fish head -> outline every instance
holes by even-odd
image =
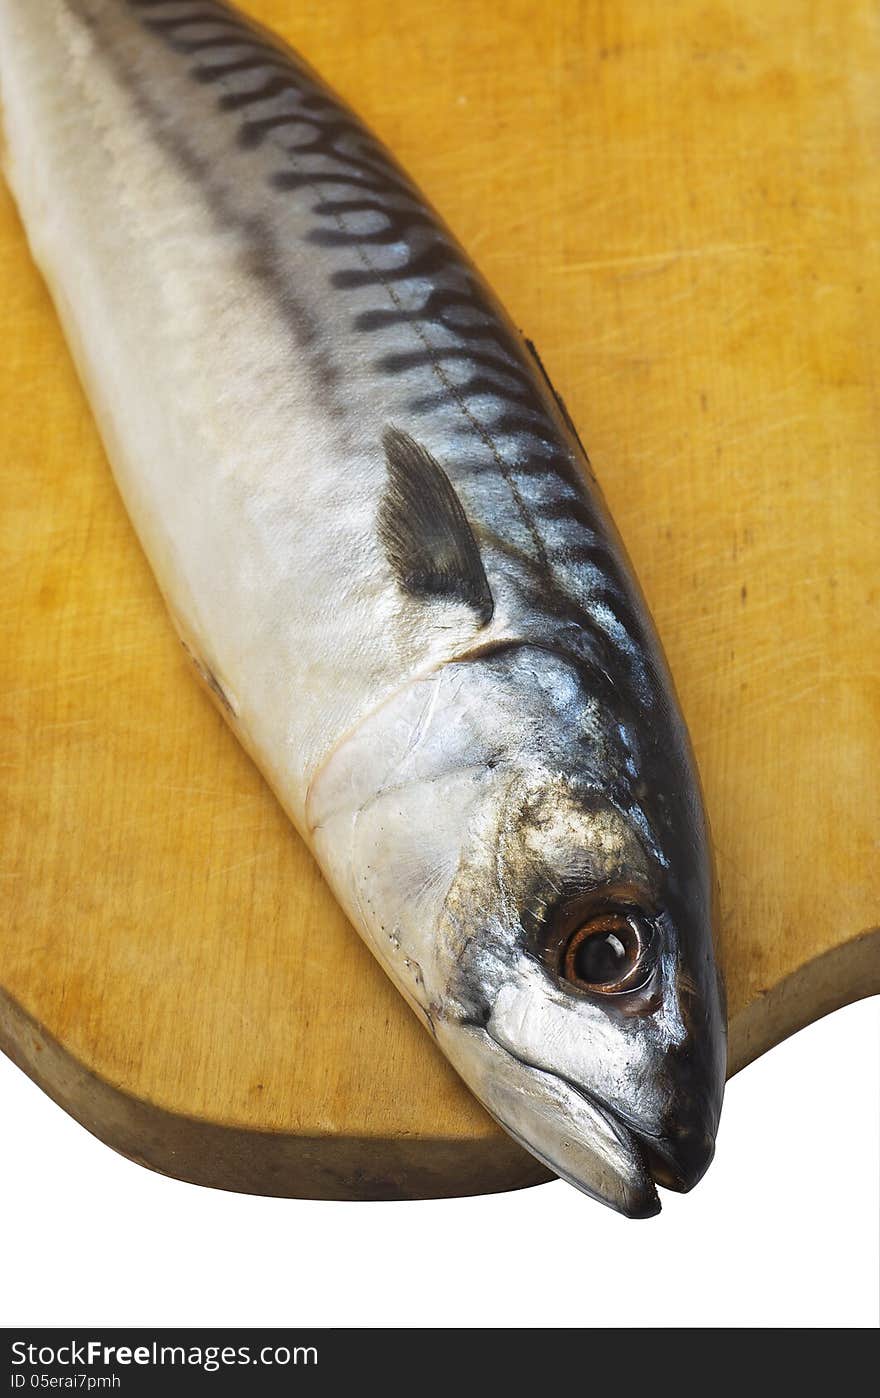
[[[460,1022],[469,1038],[460,1054],[453,1046],[449,1056],[471,1059],[462,1071],[500,1122],[558,1174],[628,1213],[655,1212],[655,1183],[684,1192],[700,1179],[712,1157],[723,1091],[725,1060],[723,999],[711,955],[712,888],[689,876],[686,886],[653,864],[626,815],[591,792],[588,798],[547,775],[538,791],[507,790],[491,885],[495,902],[482,901],[479,936],[455,895],[446,909],[464,935],[452,996],[463,1008]],[[478,884],[472,867],[463,883],[471,900]]]
[[[726,1045],[723,993],[713,957],[714,879],[699,788],[686,737],[673,711],[645,729],[614,693],[596,694],[595,676],[568,657],[513,647],[496,656],[444,668],[398,694],[339,748],[311,792],[311,828],[317,850],[348,913],[468,1086],[509,1133],[560,1176],[631,1217],[657,1212],[656,1183],[685,1191],[699,1179],[711,1159],[723,1090]]]
[[[556,1173],[627,1214],[657,1212],[656,1183],[683,1192],[699,1181],[713,1155],[726,1069],[726,1022],[723,989],[714,958],[715,881],[699,784],[678,711],[666,711],[648,733],[610,697],[599,702],[576,665],[547,654],[541,657],[538,703],[521,690],[513,707],[520,717],[458,873],[446,897],[444,912],[460,938],[448,997],[461,1006],[459,1044],[451,1020],[446,1051],[498,1120]],[[522,678],[535,693],[534,658],[518,657],[506,664],[508,686]]]

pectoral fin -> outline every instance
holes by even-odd
[[[402,590],[411,596],[425,600],[447,600],[471,606],[484,626],[490,621],[495,607],[478,546],[459,497],[445,472],[430,452],[405,432],[389,426],[383,439],[388,465],[388,480],[379,511],[379,531],[386,553]]]

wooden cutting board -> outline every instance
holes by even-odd
[[[732,1072],[810,1019],[880,987],[880,635],[878,629],[880,301],[876,272],[880,215],[880,18],[873,0],[677,0],[558,0],[540,9],[522,0],[413,0],[397,8],[371,0],[253,0],[244,7],[288,36],[376,127],[442,210],[541,353],[579,426],[654,610],[696,744],[716,843],[722,898],[721,942],[730,995]],[[119,500],[44,287],[33,267],[8,194],[0,197],[2,552],[2,743],[0,1045],[51,1095],[104,1141],[147,1165],[203,1184],[285,1195],[391,1197],[486,1191],[540,1181],[545,1173],[494,1126],[454,1076],[345,921],[265,785],[194,681]]]

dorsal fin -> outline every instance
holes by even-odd
[[[551,393],[569,430],[580,448],[591,478],[595,480],[590,460],[583,442],[562,396],[555,387],[533,341],[523,335],[524,342],[533,358],[544,381]]]
[[[457,493],[443,469],[429,451],[400,429],[389,427],[382,436],[388,464],[388,480],[379,511],[379,531],[388,559],[402,589],[414,597],[455,601],[472,607],[484,626],[492,618],[494,603],[477,544]]]

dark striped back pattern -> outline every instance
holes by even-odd
[[[582,448],[561,404],[452,236],[392,157],[304,63],[241,15],[215,0],[124,0],[148,30],[179,55],[193,81],[216,90],[216,107],[234,123],[234,138],[240,151],[277,152],[277,165],[269,177],[272,190],[311,202],[308,241],[318,250],[351,256],[328,274],[327,295],[375,291],[375,305],[351,313],[350,332],[375,340],[374,372],[413,384],[405,406],[414,419],[406,428],[418,433],[418,421],[445,410],[454,459],[449,472],[467,499],[482,495],[481,479],[494,469],[508,485],[519,527],[494,530],[491,509],[472,520],[482,548],[508,565],[571,650],[606,673],[628,671],[630,695],[642,709],[654,707],[654,678],[644,662],[653,645],[638,601],[631,598],[618,551],[576,465]]]

